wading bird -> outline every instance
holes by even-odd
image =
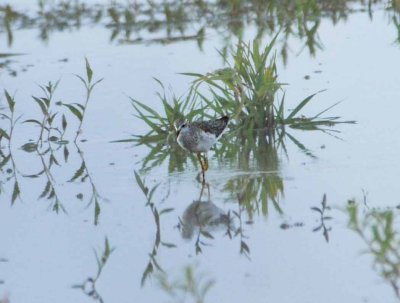
[[[177,132],[177,141],[180,146],[192,153],[196,153],[201,165],[203,180],[205,183],[205,173],[208,169],[208,164],[207,153],[218,140],[221,136],[227,125],[229,120],[229,116],[224,116],[215,120],[190,122],[186,119],[179,119],[174,122],[174,126]]]

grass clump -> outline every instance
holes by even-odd
[[[285,111],[285,101],[284,84],[278,81],[278,74],[276,64],[276,56],[273,50],[277,35],[262,49],[259,39],[249,43],[239,42],[236,48],[231,55],[231,60],[227,61],[228,67],[204,74],[183,73],[187,75],[195,77],[192,87],[198,94],[205,104],[221,115],[228,114],[237,127],[254,130],[259,129],[266,129],[272,133],[279,128],[286,126],[306,130],[320,130],[324,127],[331,127],[338,123],[353,123],[353,121],[340,121],[340,117],[322,117],[323,114],[337,104],[327,108],[316,115],[308,117],[302,114],[305,108],[314,98],[318,93],[312,94],[297,104],[288,115]],[[209,96],[199,92],[199,88],[204,83],[207,87]],[[283,93],[280,98],[278,92]]]
[[[339,123],[354,123],[354,121],[342,121],[338,116],[322,117],[326,112],[336,105],[330,106],[314,116],[306,116],[302,113],[306,107],[315,97],[319,92],[308,96],[296,105],[289,114],[285,110],[285,94],[283,88],[284,84],[278,81],[278,74],[275,61],[276,56],[273,50],[277,35],[265,47],[261,47],[259,39],[249,43],[239,42],[236,48],[231,54],[231,60],[226,60],[228,67],[216,70],[206,74],[188,73],[182,74],[195,78],[187,96],[179,98],[174,97],[172,102],[168,101],[165,94],[158,94],[164,106],[164,114],[160,114],[148,106],[136,100],[132,100],[136,115],[150,127],[150,131],[145,136],[149,141],[162,138],[173,129],[173,120],[184,117],[190,120],[195,117],[203,118],[212,116],[209,111],[215,112],[213,115],[229,115],[235,130],[268,130],[270,134],[274,134],[286,126],[293,128],[305,130],[325,130]],[[157,80],[163,88],[163,84]]]
[[[353,121],[343,121],[337,116],[324,116],[335,104],[312,116],[303,114],[309,104],[320,92],[315,93],[302,100],[290,111],[286,110],[284,84],[279,81],[274,48],[277,35],[263,48],[259,39],[249,43],[239,42],[229,58],[225,60],[227,66],[205,74],[191,73],[182,74],[193,78],[187,96],[167,98],[163,84],[157,80],[164,91],[158,95],[163,105],[161,114],[142,102],[131,99],[137,117],[147,124],[149,131],[144,135],[121,141],[128,141],[148,145],[150,152],[142,161],[143,169],[147,170],[161,165],[164,161],[168,161],[168,172],[182,171],[192,155],[185,152],[177,146],[174,134],[173,121],[183,117],[191,121],[216,117],[226,115],[230,116],[230,132],[221,139],[222,144],[215,148],[217,160],[233,164],[241,170],[250,173],[231,180],[226,184],[225,189],[239,199],[239,203],[245,207],[250,217],[256,212],[268,214],[271,203],[278,214],[283,212],[278,202],[284,193],[283,181],[279,173],[280,160],[276,149],[280,146],[287,155],[285,137],[308,156],[315,157],[309,149],[288,132],[287,128],[304,130],[335,131],[332,127],[340,123],[353,123]]]
[[[138,143],[146,143],[159,141],[165,139],[166,136],[174,132],[174,128],[173,124],[176,119],[186,118],[190,120],[203,117],[205,113],[205,108],[201,106],[199,108],[195,95],[191,94],[179,97],[172,93],[171,97],[167,96],[165,87],[161,81],[155,78],[155,79],[161,88],[161,92],[156,93],[162,103],[164,112],[162,115],[147,105],[133,98],[129,98],[136,113],[135,116],[145,122],[150,128],[149,132],[141,136],[134,136],[134,139],[120,140],[121,141],[138,141]]]
[[[143,166],[147,168],[160,165],[167,157],[172,161],[175,143],[168,140],[174,132],[173,123],[176,119],[184,117],[190,121],[226,115],[230,116],[230,127],[233,131],[223,138],[223,145],[217,155],[224,159],[235,159],[239,161],[244,158],[251,162],[252,156],[256,157],[266,144],[279,144],[286,154],[285,137],[308,156],[315,157],[311,151],[288,132],[288,128],[303,130],[317,130],[325,132],[337,132],[333,127],[340,123],[354,123],[354,121],[344,121],[338,116],[324,116],[335,104],[312,116],[307,116],[303,114],[309,104],[320,92],[315,93],[303,99],[290,111],[286,110],[284,84],[278,80],[278,73],[275,59],[274,47],[276,36],[263,48],[259,40],[255,40],[251,43],[239,42],[237,46],[231,53],[231,58],[225,60],[227,67],[204,74],[188,73],[182,74],[194,78],[187,95],[178,98],[174,94],[172,100],[167,98],[163,84],[158,80],[163,92],[158,95],[163,105],[163,113],[159,113],[147,105],[131,98],[132,103],[137,117],[147,124],[149,131],[144,135],[118,141],[125,142],[129,141],[147,145],[151,150],[149,155],[145,158]],[[170,165],[170,171],[175,171],[179,164],[174,161]],[[187,157],[180,155],[181,163],[185,163]],[[165,148],[165,137],[171,145]],[[245,150],[244,146],[250,146],[252,150]],[[260,167],[265,167],[264,163],[258,163]]]
[[[275,95],[281,88],[282,84],[277,81],[277,71],[275,61],[275,55],[271,55],[276,37],[261,51],[259,41],[255,40],[252,45],[240,41],[237,46],[236,51],[232,53],[232,63],[227,62],[228,68],[218,69],[205,75],[189,73],[184,73],[184,75],[192,76],[196,78],[193,83],[192,89],[196,91],[203,102],[219,114],[229,114],[235,122],[244,122],[242,126],[253,129],[260,128],[274,128],[277,123],[277,117],[274,105],[275,101]],[[205,83],[211,95],[208,97],[204,94],[199,92],[199,86]]]

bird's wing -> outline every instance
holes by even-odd
[[[222,118],[210,121],[202,121],[194,122],[191,124],[195,125],[204,131],[213,134],[217,137],[221,134],[226,127],[228,122],[229,118],[225,117]]]

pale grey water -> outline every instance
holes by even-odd
[[[371,206],[398,206],[399,147],[400,141],[397,134],[400,124],[398,117],[400,93],[398,83],[400,76],[399,45],[395,43],[396,33],[384,10],[376,9],[372,22],[366,13],[356,13],[335,26],[324,18],[318,31],[323,47],[312,58],[299,40],[289,39],[291,52],[286,67],[278,57],[279,79],[287,84],[286,97],[289,108],[313,92],[325,89],[307,110],[311,115],[338,101],[343,100],[331,113],[357,121],[357,125],[340,125],[340,140],[319,132],[293,132],[318,158],[313,159],[305,155],[289,142],[289,160],[280,152],[280,169],[276,173],[284,179],[284,194],[279,203],[285,214],[279,215],[270,203],[268,217],[255,213],[253,224],[244,224],[244,231],[250,251],[249,259],[240,253],[240,240],[226,237],[223,230],[213,232],[215,240],[205,239],[211,246],[202,247],[203,253],[196,256],[194,241],[183,240],[176,226],[188,205],[198,198],[201,187],[195,180],[197,169],[190,165],[183,172],[170,174],[165,164],[145,174],[148,186],[161,183],[154,200],[159,201],[170,191],[165,201],[156,205],[160,209],[173,207],[174,211],[162,216],[161,223],[162,241],[177,244],[176,248],[158,247],[157,260],[171,280],[182,278],[184,267],[190,264],[207,279],[216,281],[204,302],[397,302],[393,290],[373,268],[371,255],[360,255],[366,246],[347,226],[347,217],[344,210],[348,199],[355,197],[362,201],[362,189],[366,190]],[[48,209],[49,202],[37,199],[46,184],[43,178],[29,179],[20,177],[22,199],[10,206],[13,182],[7,183],[0,197],[0,257],[9,261],[0,263],[0,294],[8,295],[11,302],[88,302],[93,300],[71,286],[95,275],[97,269],[93,249],[102,251],[105,235],[115,249],[95,286],[105,302],[180,302],[168,297],[158,286],[157,279],[153,275],[142,288],[140,282],[152,249],[156,231],[153,216],[134,178],[134,170],[140,170],[142,158],[148,150],[143,146],[133,147],[129,144],[111,144],[109,141],[147,132],[144,123],[135,118],[127,95],[161,110],[161,105],[155,94],[158,88],[153,76],[170,85],[178,95],[188,90],[189,80],[177,72],[206,72],[223,65],[216,50],[223,46],[216,32],[208,32],[202,51],[191,41],[165,45],[119,45],[109,42],[109,33],[100,24],[69,31],[52,33],[48,43],[37,40],[37,29],[15,30],[13,46],[1,46],[0,52],[24,53],[13,66],[17,69],[28,64],[34,66],[12,78],[5,71],[0,74],[1,88],[16,93],[17,110],[28,116],[40,113],[29,97],[40,92],[36,85],[61,79],[55,99],[68,102],[83,101],[84,93],[74,73],[84,74],[84,56],[89,58],[96,77],[105,77],[104,81],[95,89],[84,124],[82,138],[89,140],[79,144],[89,170],[99,192],[107,200],[102,200],[99,225],[93,226],[94,205],[86,206],[91,186],[67,182],[80,166],[80,158],[73,143],[69,143],[70,155],[68,163],[53,169],[58,191],[67,212],[57,214]],[[212,202],[225,212],[237,209],[237,204],[222,191],[227,181],[247,173],[231,166],[218,163],[213,159],[208,174]],[[31,174],[41,169],[39,158],[18,148],[37,132],[28,125],[19,125],[15,131],[13,146],[14,158],[22,174]],[[319,223],[317,214],[309,209],[313,206],[319,206],[325,192],[331,209],[330,214],[335,218],[326,224],[332,228],[329,244],[325,242],[321,231],[311,232]],[[279,227],[283,223],[293,224],[297,222],[304,225],[284,230]],[[247,40],[254,38],[254,28],[248,28],[245,35]],[[75,198],[78,193],[84,193],[84,201]],[[67,57],[69,62],[58,62]],[[0,40],[6,41],[2,32]]]

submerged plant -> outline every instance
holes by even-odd
[[[193,300],[193,302],[200,303],[204,303],[207,295],[215,283],[214,281],[209,279],[205,279],[203,275],[197,273],[196,267],[192,266],[186,266],[184,269],[183,276],[177,280],[171,281],[165,273],[159,273],[157,276],[158,283],[160,288],[165,292],[176,302],[186,302],[188,298]]]
[[[78,129],[76,133],[75,142],[82,131],[82,126],[85,116],[88,104],[93,90],[96,85],[100,83],[104,79],[94,80],[93,77],[93,71],[87,58],[85,58],[86,79],[79,75],[75,75],[83,84],[85,88],[86,93],[85,100],[84,104],[76,103],[62,104],[67,107],[74,116],[79,120],[79,124]]]
[[[110,33],[110,40],[120,44],[142,44],[157,43],[161,44],[174,43],[182,41],[196,41],[201,49],[206,32],[210,30],[218,34],[225,45],[226,50],[232,42],[242,38],[247,27],[255,28],[257,37],[273,36],[279,29],[282,33],[279,49],[284,64],[288,59],[289,41],[295,37],[302,46],[299,51],[308,50],[311,55],[315,55],[316,51],[323,48],[322,42],[319,37],[320,24],[322,20],[329,20],[334,25],[346,20],[352,15],[362,11],[372,17],[375,10],[383,3],[389,2],[385,6],[385,13],[396,15],[399,6],[397,1],[386,1],[378,0],[374,1],[354,0],[337,1],[325,0],[269,0],[266,5],[265,0],[237,0],[233,1],[217,0],[145,1],[124,3],[120,1],[106,4],[89,4],[81,0],[74,1],[40,1],[35,13],[31,13],[15,8],[10,5],[0,5],[0,25],[10,46],[14,39],[13,30],[17,29],[36,28],[40,31],[38,35],[44,42],[50,39],[52,32],[81,27],[101,23]],[[388,22],[394,23],[393,18],[388,18]],[[357,4],[358,9],[354,9],[354,4]]]
[[[0,127],[0,171],[6,171],[1,175],[5,176],[5,183],[13,179],[14,183],[11,198],[11,205],[13,205],[18,198],[21,199],[21,192],[19,183],[17,175],[18,175],[17,167],[13,156],[12,149],[12,139],[15,127],[21,116],[15,117],[15,108],[16,102],[14,97],[9,94],[7,90],[5,90],[4,93],[7,101],[9,113],[0,112],[0,117],[8,122],[5,127]],[[7,139],[6,152],[4,153],[2,149],[2,141]],[[4,181],[0,181],[0,195],[2,192],[2,186]]]
[[[277,212],[283,213],[278,201],[284,195],[283,181],[279,174],[279,165],[278,148],[282,148],[288,156],[285,141],[286,137],[308,156],[315,157],[309,149],[288,132],[288,128],[307,130],[331,131],[336,132],[332,127],[340,123],[354,123],[354,121],[343,121],[337,116],[324,117],[325,113],[331,109],[335,104],[315,115],[307,117],[302,112],[318,93],[313,94],[300,101],[289,113],[285,109],[285,94],[283,90],[284,84],[278,81],[278,74],[273,50],[277,35],[265,47],[261,47],[260,41],[256,40],[251,43],[239,42],[236,49],[232,52],[230,60],[226,60],[228,67],[204,74],[184,73],[184,75],[195,78],[187,95],[177,98],[173,95],[172,101],[166,97],[164,86],[158,81],[164,92],[158,95],[163,105],[163,113],[158,112],[144,103],[131,99],[137,117],[148,126],[149,130],[145,135],[136,135],[131,138],[118,142],[133,142],[146,145],[151,150],[142,162],[144,169],[150,169],[168,161],[169,172],[182,171],[190,156],[177,146],[173,121],[183,117],[193,121],[210,117],[229,115],[231,120],[229,127],[231,131],[221,140],[222,144],[214,149],[218,161],[229,161],[247,173],[228,180],[225,187],[246,211],[251,218],[255,212],[267,215],[271,204]]]
[[[4,127],[0,127],[0,149],[1,147],[1,143],[3,139],[8,140],[8,144],[9,148],[11,144],[11,140],[15,127],[21,116],[17,117],[15,117],[15,104],[16,104],[14,96],[11,96],[7,90],[4,90],[4,94],[6,98],[7,102],[8,108],[9,113],[7,114],[3,112],[0,112],[0,117],[8,121],[8,126]]]
[[[133,139],[123,140],[119,141],[133,141],[139,143],[138,144],[156,142],[165,139],[166,136],[175,132],[174,126],[174,121],[178,119],[186,118],[190,120],[205,117],[205,107],[198,106],[196,96],[191,94],[184,96],[178,97],[172,93],[172,97],[167,96],[164,86],[160,80],[155,79],[160,86],[162,91],[156,94],[162,103],[164,112],[161,114],[156,111],[149,106],[137,100],[130,98],[132,106],[133,106],[137,117],[146,123],[150,129],[147,134],[141,136],[135,135]]]
[[[43,152],[39,151],[37,147],[33,146],[30,150],[27,142],[22,148],[23,149],[28,152],[32,152],[35,151],[37,155],[40,160],[42,167],[40,171],[36,173],[27,175],[23,175],[23,177],[28,178],[38,178],[44,175],[46,183],[42,190],[38,200],[45,199],[50,202],[49,207],[47,207],[58,214],[60,210],[65,213],[67,212],[60,199],[57,187],[57,183],[51,171],[53,165],[61,166],[60,165],[55,155],[55,151],[50,146]],[[64,158],[65,156],[65,148],[64,150]],[[63,146],[66,148],[66,145]]]
[[[96,284],[101,275],[102,272],[105,266],[108,261],[111,254],[114,250],[114,248],[111,248],[107,237],[106,236],[105,241],[104,248],[100,255],[96,250],[94,253],[96,258],[97,266],[97,271],[94,277],[89,277],[81,284],[77,284],[72,286],[72,288],[79,289],[88,296],[103,303],[103,300],[96,288]]]
[[[91,174],[86,164],[85,158],[83,152],[75,142],[76,150],[80,157],[81,163],[79,167],[75,172],[73,176],[67,182],[75,182],[79,181],[82,183],[88,182],[90,186],[90,197],[88,202],[86,208],[94,204],[94,215],[93,224],[98,226],[101,211],[101,207],[100,202],[106,200],[105,198],[101,196],[98,190]],[[83,194],[77,194],[80,196]]]
[[[306,148],[285,130],[285,126],[303,130],[316,130],[327,131],[333,126],[339,123],[354,123],[354,121],[343,121],[337,116],[325,117],[321,116],[337,104],[335,104],[315,115],[308,117],[302,114],[303,110],[317,94],[312,94],[300,102],[288,115],[285,111],[285,95],[283,91],[283,84],[277,80],[277,70],[273,50],[277,35],[263,49],[257,39],[251,43],[239,42],[236,49],[232,54],[231,61],[227,61],[229,67],[216,70],[206,74],[184,73],[184,75],[195,77],[191,89],[185,98],[174,98],[170,103],[165,96],[165,89],[163,95],[159,94],[164,107],[164,114],[160,114],[148,106],[136,100],[132,101],[137,116],[149,126],[150,130],[145,136],[136,136],[132,139],[127,141],[135,141],[139,143],[157,142],[173,131],[173,120],[184,117],[190,120],[218,115],[222,116],[227,115],[231,118],[231,126],[234,130],[233,141],[238,137],[245,137],[253,131],[263,129],[272,144],[276,136],[281,144],[284,136],[288,135],[289,139],[306,152]],[[282,97],[278,98],[278,92],[282,92]]]
[[[366,246],[366,252],[372,256],[373,260],[373,265],[383,279],[389,283],[395,292],[396,296],[400,298],[400,255],[398,249],[400,242],[400,235],[398,231],[400,222],[397,210],[391,209],[379,210],[381,209],[375,209],[364,211],[360,210],[360,207],[355,200],[349,200],[347,209],[348,219],[348,227],[358,235],[362,239]]]
[[[156,233],[154,242],[153,247],[149,256],[149,260],[143,273],[141,281],[141,286],[143,287],[146,281],[153,273],[155,269],[160,272],[164,273],[164,271],[159,264],[157,260],[157,255],[160,244],[165,247],[170,248],[176,247],[176,244],[169,243],[162,241],[161,234],[160,216],[164,214],[168,213],[174,210],[173,208],[166,208],[159,211],[152,199],[154,194],[159,186],[157,185],[150,189],[146,186],[144,182],[136,171],[134,172],[136,181],[139,187],[145,196],[146,198],[146,206],[149,207],[153,215],[156,228]]]
[[[161,81],[155,79],[162,89],[157,95],[163,106],[163,113],[160,113],[144,103],[134,99],[130,98],[133,107],[135,111],[135,116],[146,123],[150,130],[144,135],[136,134],[129,138],[115,141],[112,142],[132,142],[138,145],[143,145],[149,147],[150,153],[143,159],[143,169],[149,169],[158,166],[167,161],[170,172],[183,170],[186,163],[189,161],[195,165],[196,161],[196,157],[183,151],[176,143],[174,121],[178,119],[186,118],[190,120],[201,119],[208,116],[205,112],[205,108],[198,106],[195,95],[177,96],[172,93],[170,97],[166,92],[165,88]]]
[[[54,122],[56,117],[59,113],[56,111],[52,111],[52,103],[55,92],[58,86],[60,81],[57,81],[54,85],[51,81],[46,86],[39,85],[40,89],[44,92],[44,97],[40,97],[32,96],[33,100],[37,103],[41,110],[43,117],[41,120],[33,119],[29,119],[24,121],[24,123],[30,123],[38,125],[40,128],[40,133],[38,138],[36,142],[36,147],[41,147],[43,143],[44,136],[46,133],[46,142],[62,142],[67,127],[67,123],[65,115],[62,115],[61,127],[54,126]],[[52,132],[56,132],[57,135],[52,136]],[[31,144],[33,148],[34,147],[32,142]]]
[[[326,212],[331,210],[331,207],[327,205],[327,201],[326,194],[324,194],[323,197],[321,204],[321,207],[311,207],[311,211],[312,210],[318,213],[319,213],[320,217],[319,219],[320,223],[317,227],[313,229],[313,232],[316,232],[322,229],[324,238],[326,242],[329,242],[329,232],[330,232],[332,228],[330,226],[329,229],[326,225],[326,221],[333,219],[332,218],[332,217],[327,215]]]

